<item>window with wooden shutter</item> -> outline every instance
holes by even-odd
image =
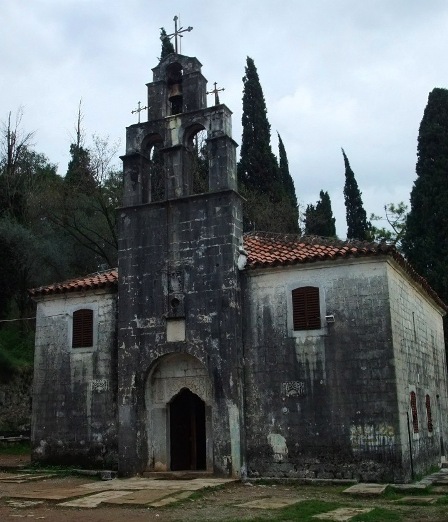
[[[73,348],[89,347],[93,346],[93,310],[89,309],[81,309],[75,311],[73,314],[73,322],[72,345]]]
[[[321,327],[319,292],[319,288],[315,287],[302,287],[292,290],[293,318],[293,330],[303,330],[320,329]]]
[[[410,394],[410,400],[412,417],[413,431],[415,433],[419,433],[419,429],[418,416],[417,410],[416,395],[414,391],[413,390]]]

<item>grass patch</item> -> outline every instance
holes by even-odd
[[[297,520],[312,522],[317,522],[312,517],[317,514],[328,512],[342,506],[342,504],[334,502],[328,502],[316,500],[307,500],[279,510],[273,510],[269,516],[250,518],[250,522],[263,522],[267,521],[282,522],[289,522]],[[227,522],[241,522],[242,518],[231,519]]]
[[[371,512],[355,516],[350,520],[353,522],[387,522],[392,521],[397,522],[403,519],[398,513],[386,509],[380,508],[374,508]]]

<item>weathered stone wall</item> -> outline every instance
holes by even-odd
[[[242,417],[241,362],[241,302],[237,261],[241,230],[241,204],[239,196],[232,191],[192,196],[166,202],[128,208],[120,210],[121,230],[119,265],[119,376],[120,472],[125,475],[131,475],[149,469],[171,469],[166,449],[159,446],[169,443],[161,434],[147,429],[149,424],[157,427],[157,423],[151,421],[155,406],[151,402],[150,386],[152,373],[158,363],[168,354],[189,354],[199,361],[206,370],[212,388],[209,394],[198,393],[212,412],[211,432],[207,433],[207,453],[212,456],[208,464],[217,473],[239,475],[242,464],[240,453],[240,422]],[[170,395],[165,397],[166,402],[179,390],[174,386]]]
[[[25,433],[30,431],[31,419],[31,393],[33,377],[33,369],[18,370],[9,378],[3,382],[0,379],[0,432],[4,432]]]
[[[411,462],[416,475],[427,472],[430,467],[438,464],[448,441],[448,402],[445,352],[442,316],[442,311],[437,309],[424,293],[415,286],[399,266],[391,262],[388,266],[388,275],[396,373],[400,428],[402,434],[403,458],[403,467],[408,470],[405,479],[411,479]],[[417,406],[418,432],[414,432],[410,396],[412,391],[416,394]],[[432,424],[432,432],[430,428],[426,400],[429,396]]]
[[[354,478],[365,481],[401,479],[401,447],[390,319],[386,261],[375,259],[319,263],[248,272],[244,293],[245,318],[246,412],[248,475],[324,478]],[[293,333],[291,290],[301,286],[317,286],[320,291],[322,329]],[[334,315],[334,324],[326,324],[325,315]]]
[[[43,298],[38,302],[37,312],[32,419],[32,448],[34,460],[49,463],[81,465],[92,467],[117,467],[116,384],[116,293],[98,290],[59,295]],[[91,308],[94,313],[94,345],[90,348],[72,348],[72,313],[79,308]]]

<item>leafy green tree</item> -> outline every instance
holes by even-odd
[[[320,199],[315,206],[311,204],[307,206],[305,213],[305,235],[314,235],[324,237],[336,237],[335,219],[333,216],[331,205],[331,201],[328,193],[321,190],[320,193]]]
[[[420,274],[424,276],[444,301],[448,303],[448,142],[448,89],[436,88],[430,92],[419,130],[416,169],[417,177],[411,192],[411,209],[407,218],[406,231],[403,241],[403,249],[408,259]]]
[[[162,48],[161,52],[160,61],[170,54],[174,53],[175,51],[174,47],[170,39],[167,35],[166,30],[162,27],[160,30],[160,38],[162,42]]]
[[[387,221],[389,227],[388,228],[371,225],[370,233],[373,240],[378,241],[386,241],[395,244],[398,250],[402,251],[402,240],[406,231],[406,223],[408,211],[408,206],[404,202],[400,202],[397,204],[389,203],[384,206],[385,217],[375,215],[371,213],[370,222]]]
[[[345,178],[344,193],[346,210],[347,230],[347,239],[368,240],[370,239],[370,224],[367,220],[366,212],[364,209],[360,191],[353,172],[351,168],[347,157],[343,148],[342,150],[345,167]]]

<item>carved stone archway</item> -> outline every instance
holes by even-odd
[[[192,356],[184,353],[174,353],[162,357],[156,362],[147,379],[146,395],[148,457],[147,469],[151,471],[166,471],[171,470],[170,404],[181,391],[187,390],[199,398],[204,403],[205,443],[205,466],[199,466],[208,471],[213,471],[212,412],[212,386],[206,369],[199,360]],[[194,463],[190,467],[194,469]]]

